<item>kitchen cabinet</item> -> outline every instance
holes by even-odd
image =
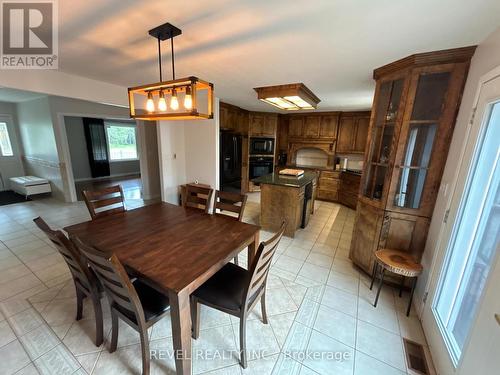
[[[327,141],[334,141],[337,135],[337,127],[339,116],[339,112],[324,112],[326,113],[311,115],[284,115],[289,118],[289,138]]]
[[[374,260],[373,252],[381,248],[388,247],[410,253],[417,262],[421,259],[451,139],[457,112],[470,63],[475,47],[457,49],[414,55],[375,70],[376,87],[372,114],[368,131],[368,139],[353,236],[350,251],[350,258],[368,273],[372,271]]]
[[[301,116],[294,116],[289,118],[289,137],[292,138],[298,138],[302,137],[302,130],[304,122],[304,118]]]
[[[361,177],[361,175],[356,174],[348,172],[342,172],[340,176],[340,182],[339,197],[338,202],[352,209],[356,209]]]
[[[317,198],[321,200],[333,201],[334,202],[338,201],[338,194],[340,183],[340,172],[334,171],[320,171],[320,173],[317,190]]]
[[[304,138],[315,138],[319,137],[320,127],[320,117],[318,116],[305,116],[304,120],[303,135]]]
[[[241,134],[246,134],[248,131],[248,111],[242,109],[238,107],[224,102],[220,102],[219,109],[219,125],[221,130],[228,131],[232,131]]]
[[[339,120],[339,116],[340,115],[337,114],[333,115],[322,115],[320,118],[320,122],[319,137],[322,138],[329,138],[333,139],[336,138],[338,121]]]
[[[337,153],[364,153],[366,144],[370,119],[370,112],[343,112],[340,117],[338,137],[337,138]]]
[[[249,132],[251,136],[262,136],[275,137],[276,135],[278,119],[278,114],[268,113],[250,112],[249,119]]]

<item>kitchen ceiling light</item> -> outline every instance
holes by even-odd
[[[316,109],[317,105],[321,101],[318,97],[302,83],[296,83],[294,84],[290,84],[253,88],[257,93],[258,99],[281,109],[286,110],[295,110]]]
[[[175,62],[174,55],[173,38],[182,34],[182,31],[168,22],[149,31],[149,34],[158,40],[158,58],[160,82],[129,88],[128,91],[130,114],[131,118],[146,120],[163,120],[208,119],[213,118],[213,84],[192,76],[180,79],[175,79]],[[169,38],[171,42],[171,48],[172,70],[173,79],[169,81],[162,81],[161,48],[161,41],[168,40]],[[167,100],[166,98],[169,94],[170,111],[167,105]],[[155,96],[158,96],[158,104],[156,107],[154,100]],[[178,104],[182,98],[182,107]]]

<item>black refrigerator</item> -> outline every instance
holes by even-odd
[[[237,192],[239,193],[241,189],[241,178],[242,156],[242,136],[231,132],[220,132],[220,189],[223,191]]]

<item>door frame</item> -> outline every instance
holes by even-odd
[[[432,355],[433,361],[437,370],[446,369],[445,374],[452,374],[460,372],[460,367],[465,354],[462,355],[456,368],[452,361],[432,311],[432,305],[437,293],[437,288],[446,254],[447,247],[450,240],[461,199],[455,199],[458,194],[463,195],[466,185],[468,173],[461,176],[461,172],[467,162],[469,171],[473,155],[483,127],[481,126],[474,127],[481,92],[485,84],[495,79],[500,79],[500,66],[497,66],[479,79],[464,139],[462,144],[456,171],[450,185],[450,192],[446,204],[448,215],[448,220],[442,223],[439,233],[425,291],[427,298],[422,311],[422,324]],[[470,335],[464,347],[464,352],[466,352]]]
[[[63,181],[65,200],[68,202],[77,202],[77,196],[69,146],[64,117],[84,117],[101,118],[107,120],[130,120],[130,117],[126,116],[97,114],[64,112],[57,112],[54,126],[54,130],[58,152],[59,161],[61,170],[61,176]],[[139,159],[143,156],[142,151],[140,146],[141,142],[137,138],[137,144]],[[140,132],[136,132],[138,138]],[[136,126],[138,126],[138,122],[136,120]]]

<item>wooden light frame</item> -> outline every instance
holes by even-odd
[[[162,82],[128,88],[128,93],[130,113],[131,118],[143,120],[176,120],[199,119],[213,119],[213,84],[205,81],[193,76],[190,77]],[[134,95],[139,95],[147,97],[149,93],[154,95],[159,93],[162,89],[166,94],[171,93],[174,88],[177,92],[181,92],[185,91],[187,87],[191,87],[192,105],[192,109],[182,112],[182,110],[176,111],[171,110],[163,111],[159,111],[156,105],[154,111],[149,112],[145,109],[139,112],[136,107]],[[206,113],[199,110],[199,92],[203,90],[207,90],[207,109]],[[181,102],[178,108],[182,108]]]
[[[292,83],[294,84],[289,84],[269,86],[253,88],[257,93],[258,99],[283,110],[294,111],[301,110],[316,109],[317,105],[321,100],[308,88],[302,83]],[[293,100],[289,99],[291,97],[298,97],[303,101],[310,105],[310,107],[302,107],[296,104]],[[287,105],[286,107],[280,105],[269,100],[269,99],[277,98]]]

